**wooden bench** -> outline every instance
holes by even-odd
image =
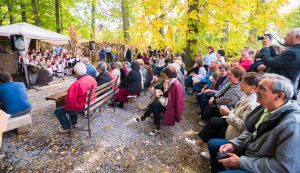
[[[56,104],[56,108],[61,107],[64,105],[64,100],[68,93],[66,92],[68,91],[64,91],[57,93],[46,97],[45,99],[48,100],[54,100]]]
[[[118,90],[117,88],[117,84],[118,78],[114,80],[97,87],[92,86],[91,90],[87,92],[85,109],[83,115],[87,119],[87,123],[84,124],[83,127],[77,128],[72,128],[72,124],[69,116],[70,128],[70,132],[71,134],[72,129],[77,130],[88,131],[89,135],[89,139],[91,136],[91,130],[90,123],[96,118],[95,113],[99,108],[101,112],[101,105],[102,105],[108,101],[112,100],[114,104],[113,108],[115,113],[115,94]],[[87,124],[87,129],[85,128],[86,126]]]
[[[3,132],[9,131],[15,129],[17,129],[17,134],[23,134],[28,132],[29,130],[29,125],[33,124],[32,123],[32,118],[30,114],[26,114],[24,115],[12,118],[11,117],[8,121],[7,129]]]

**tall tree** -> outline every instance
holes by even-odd
[[[33,13],[34,14],[35,24],[37,26],[41,26],[40,17],[38,11],[37,5],[37,1],[35,0],[31,0]]]
[[[23,22],[27,22],[26,7],[26,2],[25,4],[24,0],[20,0],[21,11],[22,21]]]
[[[200,9],[199,0],[188,0],[188,18],[187,23],[188,27],[187,36],[187,44],[185,50],[185,54],[184,61],[187,67],[191,67],[193,62],[192,59],[193,56],[197,51],[196,47],[198,43],[197,36],[199,32],[198,23],[199,23],[197,15],[198,16],[200,12]]]
[[[123,28],[124,38],[125,42],[129,42],[130,41],[129,28],[129,14],[128,1],[126,0],[121,0],[121,8],[122,12]]]
[[[11,0],[9,0],[7,1],[7,5],[9,16],[10,24],[16,23],[15,22],[15,18],[13,12],[13,4]]]
[[[55,0],[55,10],[56,24],[56,32],[59,33],[61,32],[61,28],[60,17],[60,7],[59,0]]]
[[[91,40],[95,40],[95,22],[96,8],[96,0],[92,0],[91,5],[92,5],[91,12]]]

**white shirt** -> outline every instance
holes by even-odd
[[[120,76],[121,78],[120,74],[120,70],[117,68],[116,68],[112,70],[112,72],[114,79],[118,79],[117,78],[119,75],[118,82],[120,82]]]

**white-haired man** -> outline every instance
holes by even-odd
[[[77,77],[77,80],[69,87],[67,96],[66,96],[63,107],[56,108],[55,112],[54,112],[60,122],[60,123],[62,127],[59,131],[61,133],[65,133],[69,132],[69,130],[70,126],[69,121],[66,115],[67,113],[71,116],[70,117],[72,123],[75,128],[77,124],[78,112],[84,110],[84,107],[86,103],[86,95],[87,91],[91,90],[92,86],[97,87],[97,83],[95,79],[89,75],[86,74],[86,65],[83,63],[79,62],[74,66],[74,70]]]
[[[300,149],[299,145],[300,141],[300,108],[297,102],[290,100],[293,95],[293,87],[290,81],[285,77],[275,74],[265,73],[256,90],[257,98],[257,102],[261,104],[250,113],[244,122],[245,131],[238,137],[231,140],[221,139],[212,139],[208,142],[208,146],[210,154],[212,172],[237,172],[241,173],[252,172],[260,173],[271,172],[296,172],[300,170],[300,158],[299,160]],[[226,167],[228,169],[235,169],[225,171]]]
[[[264,48],[260,51],[262,55],[261,59],[262,59],[264,65],[270,68],[266,71],[269,73],[273,73],[281,75],[291,80],[295,92],[294,93],[293,99],[296,99],[296,90],[297,88],[300,75],[300,28],[296,28],[287,33],[287,34],[285,38],[284,46],[288,47],[290,47],[276,57],[272,57],[271,54],[269,47],[270,47],[270,42],[264,42]]]

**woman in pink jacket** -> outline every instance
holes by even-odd
[[[156,95],[158,98],[153,102],[149,105],[146,111],[142,117],[137,118],[133,119],[137,122],[143,122],[147,119],[146,118],[153,114],[155,129],[149,133],[152,136],[159,132],[160,132],[160,121],[161,117],[160,113],[163,112],[165,113],[164,120],[164,124],[167,126],[174,126],[176,122],[180,122],[181,120],[181,116],[183,111],[184,103],[184,90],[182,86],[178,80],[177,79],[177,74],[175,68],[171,66],[169,66],[164,69],[162,73],[163,73],[165,81],[164,84],[163,91],[159,90],[156,90]]]

